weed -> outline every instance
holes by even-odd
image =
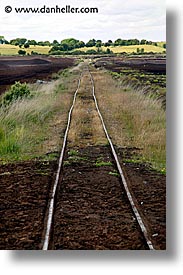
[[[72,163],[68,161],[64,161],[63,164],[63,166],[70,166],[71,164]]]
[[[73,150],[73,149],[69,151],[68,154],[70,156],[77,156],[78,155],[78,151],[77,150]]]
[[[114,177],[119,177],[121,175],[117,172],[115,171],[113,172],[109,172],[109,175],[116,176]]]
[[[129,163],[138,164],[142,163],[142,159],[138,159],[140,158],[136,159],[132,158],[134,159],[123,159],[124,164],[125,163]]]
[[[97,160],[95,164],[96,167],[111,166],[112,166],[112,164],[109,160],[108,162],[103,161],[99,161]]]
[[[69,156],[68,160],[69,158],[69,161],[74,162],[86,161],[87,159],[87,157],[73,156]]]

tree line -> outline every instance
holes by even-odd
[[[108,42],[104,42],[101,40],[91,39],[87,42],[81,41],[74,38],[71,38],[65,39],[59,42],[57,40],[53,40],[53,42],[47,41],[41,41],[31,40],[24,38],[17,38],[10,40],[11,41],[6,40],[4,36],[0,36],[0,44],[9,44],[17,46],[22,47],[28,48],[31,45],[47,46],[54,47],[53,51],[54,50],[67,51],[84,47],[92,47],[94,46],[98,48],[102,46],[108,47],[109,46],[119,46],[140,45],[153,45],[157,46],[157,42],[155,42],[143,39],[142,40],[136,39],[123,39],[119,38],[114,41],[110,40],[106,41]]]

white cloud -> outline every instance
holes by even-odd
[[[113,40],[119,37],[124,38],[133,38],[135,37],[140,39],[144,38],[152,40],[165,40],[166,27],[165,16],[165,0],[103,0],[99,1],[93,0],[69,0],[65,1],[61,0],[38,0],[9,0],[1,0],[0,5],[0,27],[1,25],[0,35],[4,35],[8,40],[17,37],[25,37],[40,40],[51,40],[56,39],[60,40],[67,37],[74,37],[86,41],[92,37],[104,40],[113,39]],[[99,11],[99,14],[16,14],[14,10],[10,14],[4,12],[4,7],[8,5],[14,7],[43,7],[44,4],[49,7],[70,5],[76,7],[98,7]]]

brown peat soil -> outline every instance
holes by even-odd
[[[50,79],[51,74],[57,72],[62,69],[68,68],[74,64],[74,58],[58,58],[41,56],[35,57],[30,57],[32,56],[26,57],[2,57],[1,55],[0,60],[0,94],[3,93],[8,86],[16,81],[29,82],[33,83],[37,80],[42,79],[46,80]]]

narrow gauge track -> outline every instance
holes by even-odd
[[[70,129],[73,110],[75,106],[77,95],[81,87],[82,78],[87,75],[91,85],[92,99],[95,105],[95,108],[100,119],[101,124],[111,150],[111,155],[113,159],[113,163],[116,167],[120,176],[120,186],[121,192],[124,198],[124,192],[127,200],[123,203],[130,204],[129,208],[131,209],[126,211],[131,211],[132,222],[138,224],[131,227],[139,232],[138,233],[140,237],[136,237],[144,244],[142,246],[138,244],[139,245],[130,248],[128,247],[123,249],[145,249],[154,250],[153,245],[149,237],[147,228],[136,206],[130,191],[122,169],[117,156],[114,146],[110,137],[108,133],[102,116],[99,108],[95,94],[95,84],[91,72],[87,66],[83,71],[78,81],[78,86],[74,96],[72,105],[70,109],[68,117],[68,121],[65,133],[64,138],[63,144],[60,156],[56,176],[49,204],[47,221],[46,222],[46,228],[43,243],[43,250],[53,249],[77,249],[77,245],[72,246],[72,244],[70,248],[64,245],[72,238],[68,236],[63,237],[64,233],[61,232],[62,240],[60,244],[54,245],[55,232],[57,231],[57,235],[58,235],[58,230],[62,231],[64,226],[69,230],[73,226],[72,222],[67,228],[67,218],[62,225],[59,225],[59,220],[57,223],[55,217],[55,211],[59,212],[63,212],[62,206],[58,204],[62,204],[63,203],[58,201],[62,199],[62,193],[65,192],[67,197],[67,188],[62,187],[62,181],[64,180],[63,171],[62,171],[65,154],[69,155],[68,154],[67,144],[68,136]],[[86,217],[82,218],[84,217],[77,212],[73,212],[77,217],[77,221],[81,216],[82,222],[82,230],[84,229],[83,222],[89,219],[95,219],[95,224],[90,231],[98,231],[96,225],[99,220],[100,214],[89,214],[85,213]],[[89,248],[86,248],[88,241],[87,237],[87,241],[82,238],[82,243],[86,243],[85,244],[82,249],[103,249],[101,245],[96,245],[97,239],[95,239],[95,246],[89,246]],[[124,213],[124,217],[118,216],[122,209],[118,209],[118,213],[114,212],[118,220],[120,218],[124,219],[125,215]],[[106,240],[107,236],[107,232],[111,229],[103,230]],[[66,198],[67,205],[74,203]],[[69,215],[69,219],[72,220],[74,215]],[[118,238],[118,244],[124,241]],[[117,249],[121,249],[120,245],[116,245]],[[89,170],[89,168],[84,166],[85,170]],[[126,232],[127,238],[131,238]],[[75,192],[70,196],[74,196]],[[75,244],[75,240],[71,240]],[[125,230],[129,231],[128,230],[125,226]],[[134,235],[134,230],[131,234]],[[67,240],[64,243],[63,239]],[[61,186],[59,189],[58,191],[58,186]],[[77,204],[80,200],[78,198]],[[80,206],[78,206],[78,209],[80,210]],[[70,189],[72,194],[73,190]],[[128,222],[126,222],[126,223],[128,227]],[[76,234],[77,238],[79,236]],[[60,195],[57,194],[60,192]],[[102,196],[102,193],[99,194]],[[68,216],[68,213],[65,215]],[[106,220],[106,217],[103,219]],[[59,237],[57,236],[58,241]],[[122,196],[120,199],[122,200]],[[83,173],[79,172],[81,174]],[[87,235],[87,229],[86,232]]]

